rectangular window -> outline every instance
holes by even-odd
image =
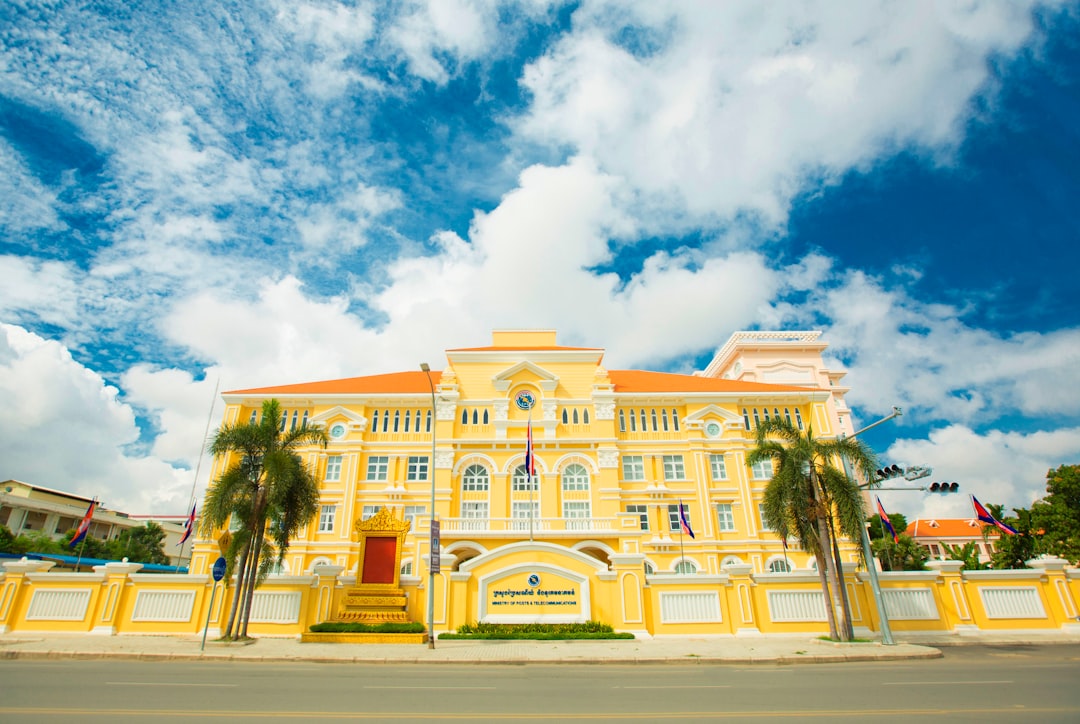
[[[376,505],[365,505],[362,507],[361,518],[363,520],[367,520],[371,518],[376,515],[379,510],[380,506]]]
[[[640,530],[644,531],[648,531],[649,527],[647,505],[640,504],[626,505],[626,512],[638,515],[640,522]]]
[[[589,530],[591,521],[590,502],[586,501],[564,501],[563,506],[563,515],[567,530]]]
[[[681,527],[679,517],[679,504],[668,504],[669,529],[672,531],[680,531]],[[689,520],[689,509],[687,506],[687,516]]]
[[[463,501],[461,510],[463,519],[462,524],[462,529],[476,531],[488,529],[488,502]]]
[[[336,514],[336,505],[321,505],[318,532],[323,533],[333,533]]]
[[[735,529],[732,504],[728,503],[722,503],[717,505],[717,512],[719,531],[724,532],[733,532]]]
[[[759,503],[758,506],[759,513],[759,517],[761,521],[761,529],[767,531],[772,529],[768,524],[765,519],[763,503]]]
[[[685,470],[682,455],[664,455],[663,459],[664,477],[666,481],[676,481],[685,480]]]
[[[764,460],[757,463],[752,466],[752,477],[755,479],[771,479],[773,476],[773,464],[771,460]]]
[[[426,515],[427,510],[427,506],[423,505],[406,505],[404,509],[404,520],[410,523],[410,532],[415,531],[416,529],[416,519]]]
[[[622,457],[622,468],[624,481],[644,481],[645,479],[643,456],[639,455],[626,455]]]
[[[428,456],[409,456],[407,468],[407,481],[424,481],[428,480]]]
[[[529,530],[531,520],[534,527],[538,526],[539,522],[539,501],[534,501],[531,503],[527,501],[513,501],[511,510],[512,518],[511,526],[514,531]]]
[[[330,482],[337,482],[341,480],[342,460],[342,455],[330,455],[327,459],[327,464],[325,481]]]
[[[727,480],[726,464],[724,454],[710,454],[710,461],[711,473],[713,481]]]
[[[371,456],[368,461],[367,476],[367,480],[372,481],[386,481],[388,478],[388,456]]]

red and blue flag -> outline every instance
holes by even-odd
[[[527,440],[525,458],[525,468],[530,480],[535,476],[535,466],[533,450],[533,442],[531,426],[531,417],[527,425]]]
[[[96,498],[91,501],[87,511],[78,526],[75,534],[69,543],[69,547],[74,548],[79,543],[83,541],[87,534],[91,524],[94,511],[97,505]]]
[[[980,521],[994,526],[1004,533],[1011,535],[1017,535],[1018,531],[1010,526],[998,520],[972,495],[971,497],[976,516]]]
[[[191,535],[194,527],[196,512],[196,504],[193,504],[191,512],[185,521],[182,535],[177,545],[182,546]]]
[[[890,520],[881,503],[879,498],[875,496],[877,511],[884,527],[891,535],[895,543],[898,543],[898,536]]]
[[[679,505],[679,520],[682,532],[694,539],[695,535],[690,525],[686,508],[680,500]]]

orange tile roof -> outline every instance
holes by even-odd
[[[430,393],[427,375],[424,371],[412,371],[305,383],[230,391],[223,394],[242,394],[269,395],[286,394],[291,395],[318,394]],[[441,377],[441,372],[431,370],[431,382],[437,385]]]
[[[532,345],[528,346],[492,346],[450,349],[446,352],[478,352],[521,351],[581,351],[604,352],[602,348],[575,347],[563,346],[545,346]]]
[[[731,393],[804,392],[811,388],[763,383],[728,380],[679,374],[634,370],[610,370],[608,374],[617,393],[684,393],[707,392]],[[323,395],[346,394],[413,394],[430,392],[426,375],[421,370],[378,375],[229,391],[229,395]],[[438,385],[442,373],[432,370],[432,382]]]
[[[916,519],[907,526],[905,533],[914,538],[962,538],[981,537],[984,524],[975,519]]]
[[[614,384],[616,392],[785,392],[805,392],[810,388],[794,386],[731,380],[669,373],[635,370],[609,370],[609,377]]]

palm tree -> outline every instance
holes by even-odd
[[[283,560],[292,537],[316,515],[319,501],[318,482],[297,453],[298,449],[311,444],[326,446],[328,439],[325,429],[303,426],[287,430],[279,422],[281,414],[278,400],[263,401],[261,417],[258,421],[220,427],[207,448],[213,456],[229,456],[233,460],[208,490],[199,522],[200,532],[206,536],[226,525],[231,518],[239,522],[240,527],[230,544],[227,557],[231,574],[235,564],[237,581],[229,618],[224,631],[224,638],[246,638],[254,591],[273,565]]]
[[[811,427],[804,433],[787,420],[774,417],[763,422],[756,429],[756,447],[747,455],[747,463],[751,465],[768,460],[773,461],[774,473],[764,492],[762,507],[764,520],[782,539],[794,538],[815,557],[826,605],[826,612],[831,638],[849,641],[853,636],[850,613],[843,584],[837,539],[841,535],[851,540],[859,539],[865,516],[863,497],[856,483],[838,466],[845,459],[863,476],[870,480],[876,465],[875,456],[862,442],[851,438],[824,440],[815,438]]]

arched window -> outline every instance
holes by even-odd
[[[770,573],[788,573],[792,571],[791,566],[788,560],[782,557],[774,557],[768,563],[767,568]]]
[[[462,409],[461,424],[464,425],[468,424],[468,411],[467,407]]]
[[[477,409],[473,409],[472,414],[472,423],[473,425],[477,425],[479,424],[479,420],[478,411]]]
[[[487,469],[481,465],[474,464],[467,467],[463,473],[462,484],[462,489],[466,491],[487,491],[489,488],[489,475]]]
[[[644,432],[647,430],[646,421],[646,412],[644,408],[641,408],[639,411],[641,431]]]
[[[686,559],[683,559],[675,566],[674,573],[678,575],[692,575],[697,573],[697,567],[693,562]]]
[[[564,491],[581,490],[589,490],[589,476],[588,472],[584,466],[576,463],[572,463],[564,468],[562,475],[562,488]]]
[[[625,411],[621,409],[619,411],[619,429],[621,433],[626,433],[626,428]]]
[[[753,412],[754,424],[755,429],[759,427],[761,423],[760,420],[758,408],[753,408]]]
[[[562,413],[562,422],[564,425],[569,424],[569,421],[568,412],[567,408],[563,408]]]
[[[668,414],[667,409],[662,409],[662,421],[663,431],[669,431],[669,425]]]
[[[763,408],[762,407],[763,413],[763,418],[765,422],[769,422],[770,418],[769,411],[767,407]]]
[[[395,433],[399,432],[400,420],[400,410],[395,410],[394,416],[393,431]]]
[[[288,415],[287,411],[282,411],[281,417],[279,423],[279,431],[283,432],[285,431],[288,419]]]
[[[257,414],[258,416],[257,410],[252,409],[249,420],[249,424],[254,425],[257,421]]]
[[[646,575],[653,575],[655,572],[655,568],[650,562],[646,561],[644,563],[644,571]]]
[[[307,427],[309,415],[309,411],[305,410],[303,414],[303,415],[301,423],[301,427]]]
[[[524,465],[518,465],[515,469],[512,475],[512,489],[516,491],[528,491],[530,487],[528,474]],[[531,482],[531,490],[537,490],[537,480],[534,475]]]
[[[742,565],[743,562],[738,556],[731,555],[724,557],[721,563],[721,567],[728,565]]]
[[[589,418],[589,412],[587,407],[583,411],[583,424],[584,424],[588,425],[590,421]]]
[[[292,416],[290,430],[295,430],[297,426],[298,422],[298,410],[294,410]]]
[[[379,418],[379,412],[377,409],[372,411],[372,419],[371,432],[378,432]]]
[[[430,410],[426,414],[426,432],[431,433],[432,418],[432,414]]]
[[[658,418],[657,413],[654,407],[651,411],[651,417],[652,429],[655,433],[659,429],[658,422]]]
[[[637,432],[636,419],[635,414],[633,409],[629,409],[630,431],[632,432]]]
[[[407,410],[405,414],[404,421],[404,432],[410,432],[411,424],[411,411]]]
[[[401,567],[400,571],[400,575],[405,576],[412,575],[412,570],[413,566],[412,561],[406,561]]]
[[[790,410],[789,408],[785,408],[784,411],[785,418],[788,424],[791,425],[793,424],[791,415]]]
[[[486,408],[483,412],[482,422],[485,425],[489,424],[489,412]]]
[[[676,410],[672,408],[671,413],[672,413],[673,427],[676,432],[680,431],[680,427],[678,415]]]
[[[579,421],[579,412],[577,408],[574,408],[573,413],[573,423],[578,425]]]
[[[800,411],[797,407],[794,412],[795,412],[795,417],[798,430],[803,430],[803,420]]]
[[[388,428],[390,420],[390,411],[385,409],[383,416],[382,432],[384,433],[388,432]]]
[[[745,430],[751,430],[748,412],[746,408],[742,408],[742,414],[744,422],[744,426]]]

